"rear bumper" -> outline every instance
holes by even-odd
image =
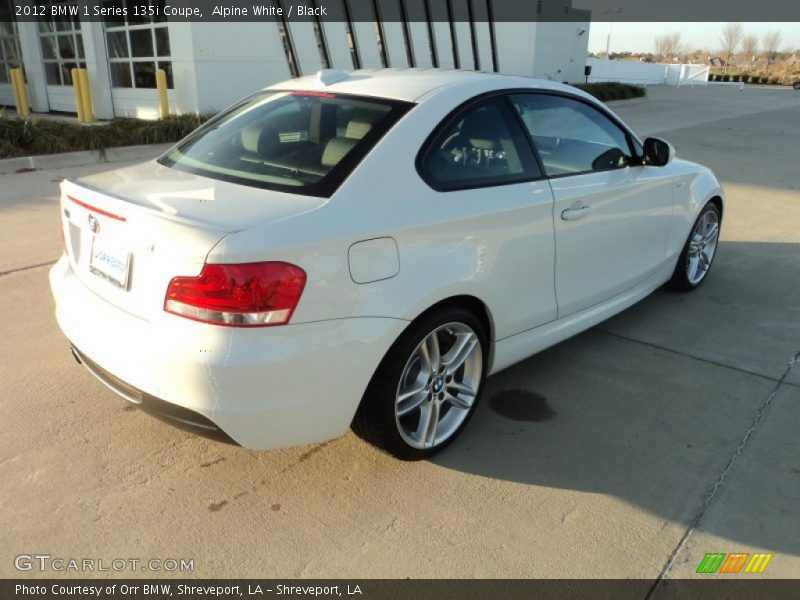
[[[264,328],[229,328],[200,323],[165,313],[157,315],[150,321],[131,315],[97,296],[78,280],[64,256],[49,272],[59,327],[76,350],[83,364],[108,387],[152,414],[172,424],[253,449],[270,449],[326,440],[346,434],[364,390],[383,356],[408,322],[386,318],[355,318]]]
[[[175,404],[170,403],[145,393],[116,377],[82,354],[75,346],[70,346],[74,358],[107,387],[148,414],[168,424],[188,432],[221,442],[238,445],[231,437],[209,419],[198,413]]]

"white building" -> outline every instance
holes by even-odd
[[[0,0],[0,104],[14,106],[8,69],[23,66],[32,108],[35,112],[76,112],[70,72],[73,67],[86,67],[90,80],[95,116],[104,119],[119,116],[156,117],[155,70],[161,68],[168,74],[170,111],[180,113],[217,111],[254,91],[272,83],[330,67],[340,69],[430,67],[471,69],[573,82],[582,81],[588,43],[589,12],[571,9],[571,0],[547,0],[546,13],[542,13],[543,0],[536,5],[538,14],[571,14],[581,22],[493,22],[490,0],[325,0],[325,5],[341,4],[342,14],[348,15],[351,1],[371,3],[375,21],[284,20],[244,22],[177,22],[155,18],[109,18],[102,22],[72,18],[14,22],[10,0]],[[450,20],[400,21],[380,20],[381,10],[400,10],[402,14],[448,14]],[[37,4],[65,4],[56,0],[43,0]],[[289,0],[271,0],[276,6]],[[453,15],[469,15],[467,20]]]

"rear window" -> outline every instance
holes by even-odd
[[[330,196],[363,157],[388,130],[412,105],[407,103],[388,100],[305,91],[297,92],[274,91],[259,93],[212,119],[160,158],[158,162],[170,167],[208,177],[252,186],[317,196]]]

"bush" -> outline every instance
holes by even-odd
[[[731,76],[731,81],[735,82],[739,82],[740,80],[740,75],[736,74]]]
[[[614,82],[607,82],[605,83],[577,84],[574,86],[590,94],[603,102],[643,97],[647,94],[644,87]]]
[[[722,77],[722,81],[725,82],[726,82],[730,81],[730,76],[726,74],[723,74]]]
[[[104,153],[107,148],[134,145],[168,143],[178,141],[202,124],[209,117],[194,115],[171,116],[155,121],[151,121],[129,118],[118,118],[100,124],[86,125],[49,119],[33,118],[19,118],[9,119],[0,115],[0,158],[89,150]]]
[[[768,83],[771,85],[778,85],[779,83],[779,81],[777,77],[771,77],[770,79],[769,77]]]

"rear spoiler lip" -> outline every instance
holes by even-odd
[[[62,195],[66,198],[85,208],[125,222],[127,218],[106,210],[97,208],[88,203],[74,198],[80,194],[73,191],[67,191],[67,186],[72,186],[84,189],[104,196],[131,206],[150,215],[191,227],[203,229],[216,234],[226,235],[238,232],[241,229],[226,229],[218,224],[200,219],[171,214],[157,209],[153,205],[144,203],[133,198],[114,193],[79,180],[64,179],[61,184]]]

